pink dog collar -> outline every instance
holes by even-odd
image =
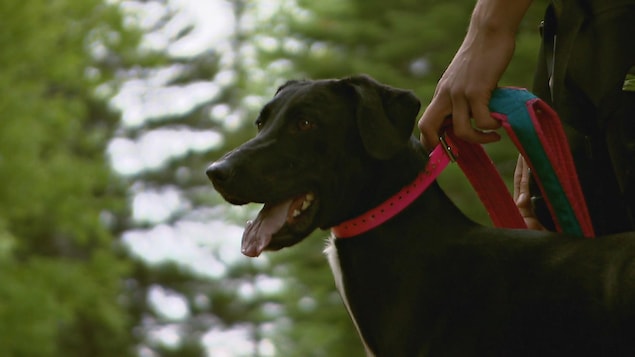
[[[429,160],[424,171],[419,174],[414,181],[402,189],[383,203],[360,216],[344,222],[331,229],[333,235],[337,238],[347,238],[362,234],[382,224],[398,214],[406,208],[420,196],[431,184],[447,166],[451,160],[442,144],[438,144],[430,155]]]

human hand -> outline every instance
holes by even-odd
[[[529,168],[522,155],[519,155],[514,174],[514,179],[513,198],[516,205],[528,228],[535,230],[546,230],[546,228],[540,223],[535,214],[531,202],[531,196],[529,188],[529,182],[531,174]]]
[[[432,149],[438,142],[441,127],[446,118],[452,117],[453,130],[458,137],[469,142],[482,144],[497,141],[500,137],[494,130],[500,127],[500,123],[491,117],[488,106],[492,91],[497,87],[499,80],[511,60],[515,46],[515,29],[528,3],[517,5],[519,9],[510,21],[510,25],[501,29],[480,25],[479,21],[473,20],[463,43],[438,83],[433,99],[420,118],[418,125],[421,132],[421,142],[428,149]],[[479,12],[475,12],[477,20]]]

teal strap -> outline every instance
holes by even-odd
[[[546,200],[557,227],[560,231],[579,236],[593,236],[592,229],[585,204],[581,192],[567,143],[558,118],[554,111],[538,98],[527,90],[519,88],[498,88],[491,94],[490,109],[493,117],[500,120],[521,153],[531,168],[534,176]],[[558,125],[558,130],[541,128],[541,123],[538,118],[549,125]],[[559,165],[558,169],[562,172],[562,168],[566,166],[572,171],[559,175],[553,165]],[[547,136],[557,131],[562,132],[562,136],[554,137]],[[573,191],[567,188],[573,184]],[[583,212],[576,213],[576,209]],[[567,150],[562,155],[562,150]],[[559,149],[561,152],[553,152]]]

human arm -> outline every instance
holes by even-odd
[[[439,131],[445,119],[451,115],[455,134],[459,137],[470,142],[483,143],[497,141],[499,137],[498,133],[481,131],[499,128],[500,124],[490,117],[488,105],[492,91],[497,87],[500,78],[510,62],[515,46],[515,36],[520,23],[532,0],[479,0],[475,6],[464,41],[438,83],[433,99],[420,118],[418,125],[421,132],[421,141],[429,150],[438,143]],[[470,120],[471,116],[474,120],[474,128]]]

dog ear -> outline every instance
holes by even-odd
[[[390,158],[406,145],[412,133],[415,120],[420,108],[420,102],[414,94],[410,91],[395,88],[382,84],[367,76],[363,75],[343,79],[342,81],[353,87],[358,99],[356,111],[358,128],[365,148],[373,157],[381,160]]]
[[[285,88],[305,81],[301,80],[289,80],[285,82],[285,83],[278,87],[274,95],[274,96],[276,95]]]

